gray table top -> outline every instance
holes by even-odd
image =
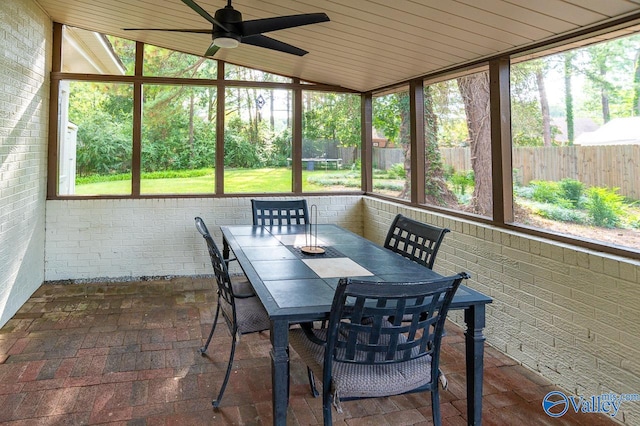
[[[441,278],[439,274],[336,225],[317,225],[317,246],[325,248],[325,254],[308,255],[300,251],[301,246],[314,245],[315,240],[305,233],[305,225],[267,227],[257,226],[221,226],[225,242],[234,253],[272,320],[285,319],[294,322],[327,318],[339,279],[346,276],[380,282],[407,282]],[[465,286],[460,286],[450,309],[463,309],[473,305],[481,305],[492,302],[491,298]]]

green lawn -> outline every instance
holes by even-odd
[[[261,169],[225,169],[225,193],[286,193],[291,192],[291,169],[285,168],[263,168]],[[175,178],[141,179],[141,194],[198,194],[215,192],[215,180],[214,171],[212,168],[210,173],[203,176]],[[131,180],[117,180],[76,185],[76,195],[126,195],[131,193]],[[304,190],[308,192],[327,191],[327,187],[306,181],[309,176],[335,175],[336,171],[309,171],[303,170]]]

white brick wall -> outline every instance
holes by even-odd
[[[220,225],[246,224],[252,223],[250,198],[180,198],[173,199],[115,200],[59,200],[47,202],[46,227],[46,280],[121,278],[133,278],[146,276],[188,275],[212,273],[204,242],[194,227],[194,216],[201,216],[216,239],[221,244]],[[361,196],[333,196],[329,197],[306,197],[310,206],[315,204],[318,209],[318,222],[323,223],[336,223],[357,233],[362,233]]]
[[[42,284],[44,277],[44,225],[46,186],[47,130],[52,26],[50,20],[32,0],[0,0],[0,326],[5,324],[36,289]]]
[[[434,269],[444,275],[466,270],[472,276],[467,285],[493,297],[494,301],[487,308],[487,325],[485,332],[488,343],[546,377],[572,395],[592,396],[607,392],[640,394],[640,262],[608,255],[467,221],[418,210],[371,198],[363,197],[364,236],[379,243],[383,242],[389,225],[397,213],[440,226],[445,226],[453,230],[445,238]],[[629,424],[640,424],[640,402],[625,402],[616,419]],[[452,311],[451,315],[458,324],[464,325],[461,313]]]

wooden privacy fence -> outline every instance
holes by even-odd
[[[613,188],[619,188],[620,194],[635,200],[640,200],[640,145],[613,145],[609,146],[577,146],[555,147],[514,147],[512,160],[514,179],[514,184],[527,185],[533,180],[559,181],[564,178],[577,179],[588,187],[595,186]],[[451,166],[457,171],[472,170],[470,148],[445,148],[440,150],[444,164]]]

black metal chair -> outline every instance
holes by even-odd
[[[432,269],[438,252],[443,239],[446,234],[451,231],[447,228],[441,228],[417,221],[398,214],[395,218],[387,234],[384,247],[427,267],[427,268]]]
[[[439,425],[441,420],[439,400],[439,361],[441,340],[447,313],[454,294],[463,279],[469,278],[465,272],[453,276],[422,282],[400,283],[383,283],[362,281],[344,278],[340,280],[333,300],[328,328],[314,329],[308,326],[290,331],[290,344],[318,377],[322,377],[323,415],[325,425],[331,425],[332,413],[331,408],[332,402],[341,413],[340,401],[387,396],[430,390],[434,425]],[[410,324],[398,319],[411,315]],[[389,317],[399,318],[390,323]]]
[[[253,224],[266,226],[275,225],[305,224],[309,223],[309,217],[307,203],[306,199],[292,200],[258,200],[252,199]]]
[[[215,408],[219,406],[230,376],[237,341],[240,335],[250,333],[269,330],[270,322],[268,315],[258,298],[255,294],[251,285],[248,281],[231,279],[228,270],[227,265],[201,217],[195,217],[196,228],[205,239],[213,267],[217,284],[217,294],[218,298],[216,311],[211,330],[204,346],[200,348],[200,353],[204,357],[217,325],[218,318],[221,311],[232,337],[231,351],[225,376],[217,398],[211,402]]]

